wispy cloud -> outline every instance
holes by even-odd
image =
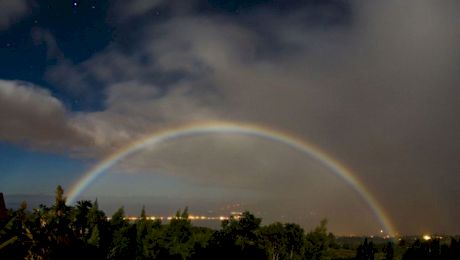
[[[0,31],[9,28],[13,24],[26,15],[30,9],[31,5],[31,1],[27,0],[17,0],[13,1],[7,0],[0,0]]]

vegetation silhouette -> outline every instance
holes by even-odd
[[[136,221],[128,221],[122,206],[109,219],[99,207],[97,200],[93,202],[88,200],[78,201],[75,206],[67,206],[62,187],[58,186],[56,190],[55,203],[49,207],[41,205],[31,211],[27,211],[27,203],[23,202],[17,210],[8,210],[7,216],[0,220],[0,259],[185,259],[313,259],[317,260],[330,259],[401,259],[405,260],[418,259],[460,259],[460,239],[452,237],[442,240],[436,239],[425,241],[418,239],[411,242],[401,239],[398,244],[388,240],[376,243],[370,238],[340,238],[327,231],[327,221],[323,220],[316,228],[306,233],[298,224],[276,222],[262,227],[261,219],[246,211],[240,216],[223,220],[220,229],[216,230],[192,225],[188,213],[188,208],[177,211],[176,216],[166,223],[147,218],[144,207]]]

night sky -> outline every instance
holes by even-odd
[[[0,0],[0,191],[4,193],[8,204],[13,205],[20,199],[47,200],[59,183],[67,190],[92,166],[108,155],[143,135],[188,122],[219,120],[250,123],[289,132],[320,149],[347,167],[375,197],[401,234],[419,234],[423,232],[460,234],[460,49],[460,1],[332,1],[301,0],[213,1],[138,0],[126,1]],[[254,137],[231,134],[211,134],[177,139],[134,154],[112,168],[85,191],[81,199],[98,198],[102,208],[110,212],[123,203],[129,214],[137,214],[144,203],[149,214],[171,214],[179,207],[189,206],[191,211],[211,215],[236,210],[249,209],[267,220],[294,221],[309,229],[327,216],[331,231],[341,234],[376,234],[382,228],[370,208],[353,188],[319,162],[282,144]]]

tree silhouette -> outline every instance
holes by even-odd
[[[134,259],[138,260],[151,259],[333,259],[373,259],[460,259],[460,243],[458,238],[434,239],[428,241],[414,240],[400,240],[397,247],[390,241],[376,246],[366,238],[361,245],[341,244],[327,229],[327,221],[323,220],[316,228],[306,234],[298,224],[276,222],[262,227],[261,219],[246,211],[240,216],[234,216],[222,221],[220,230],[193,226],[188,216],[188,209],[178,210],[175,216],[167,223],[149,219],[143,206],[138,219],[134,223],[126,220],[123,206],[119,208],[109,220],[103,211],[99,209],[98,201],[80,201],[72,206],[66,205],[63,188],[58,185],[54,203],[50,206],[41,205],[29,212],[25,202],[16,210],[9,210],[7,218],[0,221],[0,259]],[[377,247],[383,250],[377,255]]]
[[[358,247],[357,252],[356,259],[359,260],[374,260],[375,258],[375,256],[376,250],[372,241],[368,242],[368,240],[366,237],[363,243],[363,244]]]
[[[228,220],[222,221],[222,229],[218,231],[214,234],[211,242],[214,256],[224,257],[221,259],[256,259],[265,258],[266,255],[261,246],[262,242],[258,231],[260,227],[261,219],[256,217],[247,211],[245,211],[240,218],[232,217]]]
[[[385,258],[383,259],[388,260],[393,260],[394,258],[394,246],[393,242],[390,241],[385,245],[384,250],[385,254]]]
[[[304,235],[304,231],[298,225],[294,224],[284,224],[277,222],[261,228],[260,233],[263,239],[263,244],[267,251],[269,259],[300,259],[304,253],[305,241]]]
[[[325,259],[330,257],[329,247],[333,242],[334,238],[332,234],[328,234],[327,229],[327,219],[323,219],[317,227],[306,235],[306,250],[305,255],[307,259]]]

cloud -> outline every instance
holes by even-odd
[[[76,153],[83,152],[88,145],[85,141],[75,130],[70,124],[66,110],[59,100],[51,96],[48,91],[26,82],[0,80],[0,117],[1,121],[0,134],[0,140],[8,142],[22,144],[32,148],[37,149],[56,151],[64,151]]]
[[[30,7],[30,2],[27,0],[17,0],[13,1],[7,0],[0,0],[0,31],[9,28],[12,24],[16,22],[21,18],[26,15]]]
[[[159,6],[165,2],[164,0],[154,0],[150,1],[138,0],[128,1],[130,2],[122,1],[117,1],[113,8],[113,11],[121,21],[125,21],[133,18],[140,17],[155,8]]]
[[[63,54],[61,50],[59,48],[56,41],[55,37],[47,30],[40,28],[37,27],[32,29],[32,38],[34,42],[36,45],[45,44],[47,49],[47,58],[50,59],[61,59],[63,58]]]
[[[65,59],[62,59],[46,73],[45,77],[49,82],[53,83],[57,83],[59,89],[70,96],[74,97],[78,97],[87,96],[87,98],[91,97],[91,87],[90,80],[86,77],[87,73],[77,67],[70,61]],[[47,52],[50,53],[50,51]]]
[[[112,85],[107,89],[106,109],[102,111],[78,114],[74,119],[75,124],[80,132],[84,133],[102,148],[117,147],[150,132],[182,122],[215,118],[215,111],[209,108],[205,102],[197,100],[195,98],[188,96],[189,88],[186,86],[181,87],[177,86],[171,91],[167,93],[161,93],[161,91],[157,86],[144,84],[133,81],[131,82],[123,82]]]

